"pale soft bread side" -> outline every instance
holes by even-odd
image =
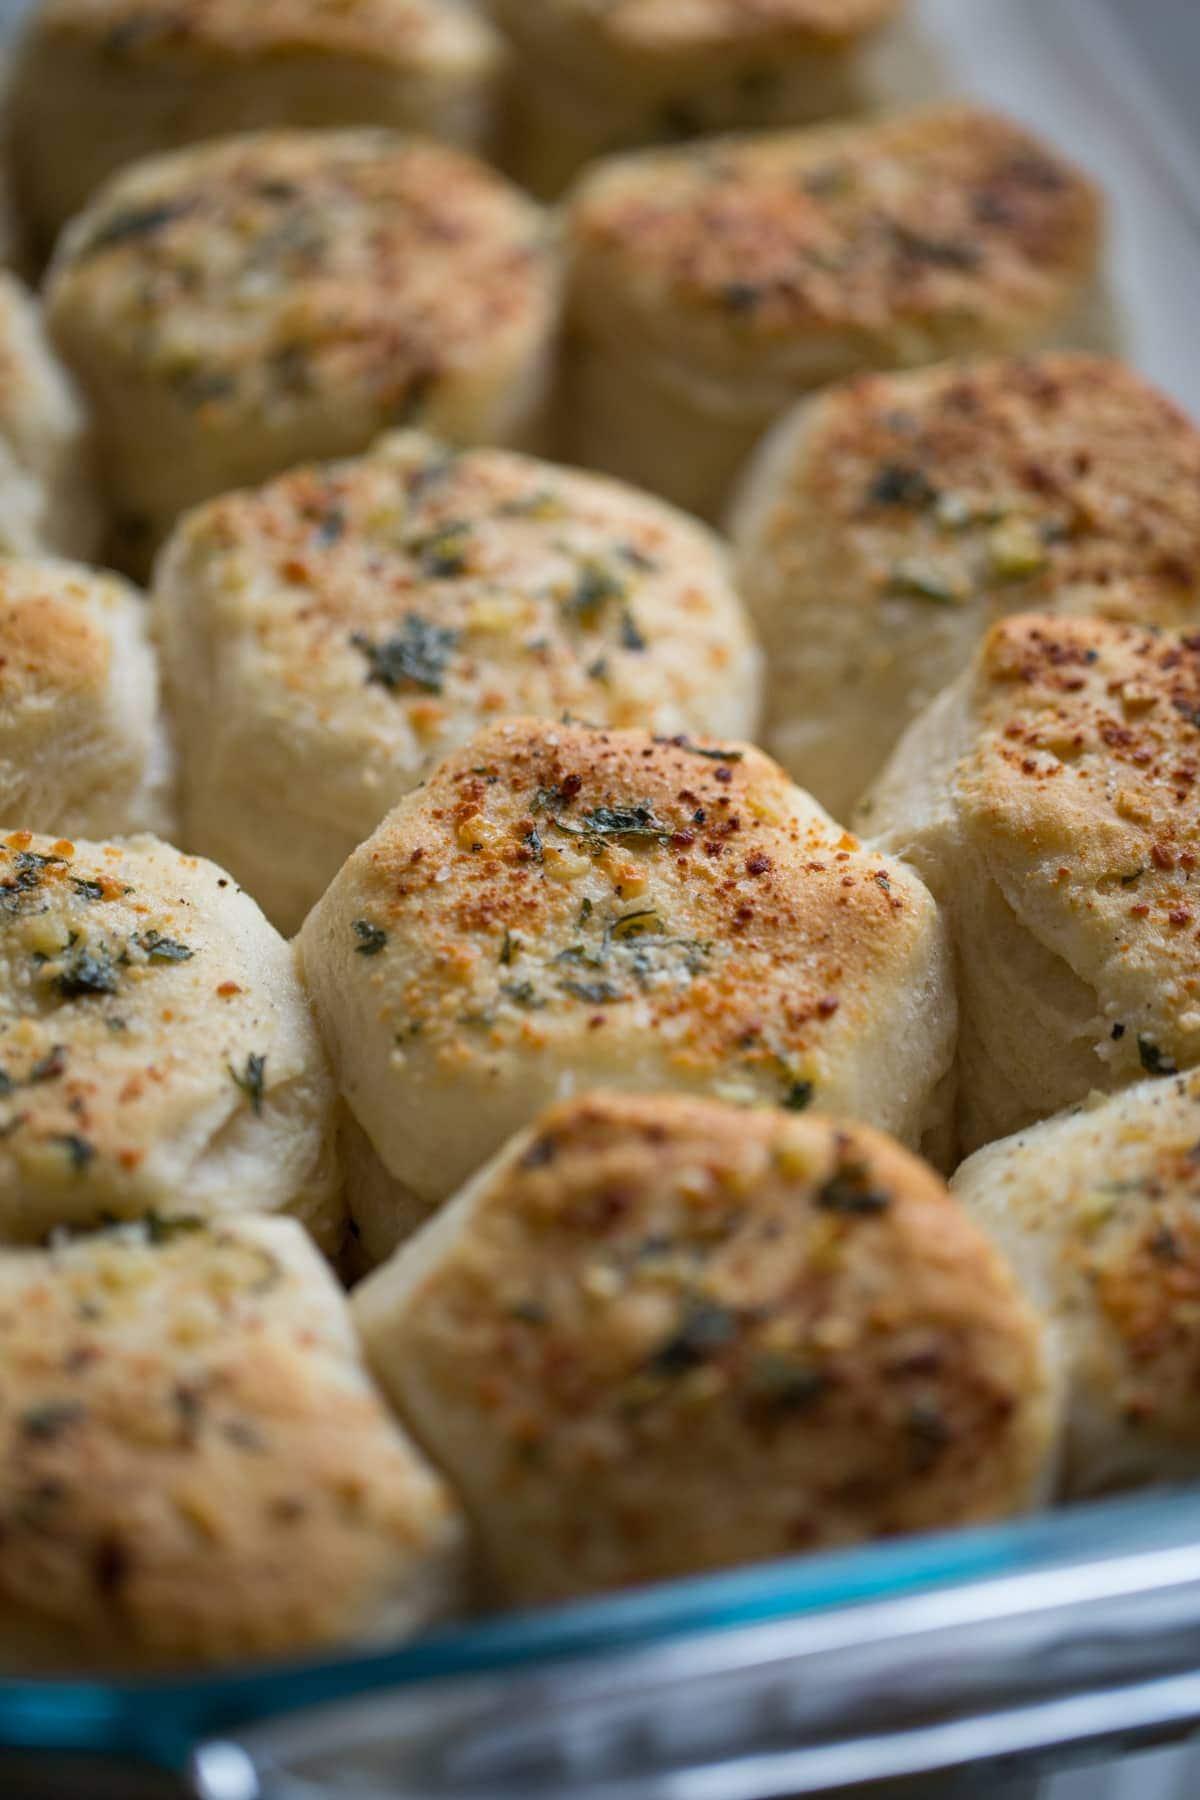
[[[390,1417],[364,1369],[346,1304],[330,1271],[297,1223],[240,1215],[211,1226],[187,1220],[121,1226],[43,1250],[0,1250],[0,1650],[6,1672],[157,1669],[287,1655],[358,1641],[391,1642],[453,1608],[462,1598],[463,1536],[459,1513],[438,1478]]]
[[[853,113],[883,97],[874,61],[864,53],[899,10],[897,0],[781,0],[765,6],[752,0],[631,0],[599,8],[580,0],[491,0],[491,13],[514,47],[502,138],[503,154],[515,177],[537,192],[555,195],[584,164],[596,157],[645,144],[726,131],[800,124]]]
[[[649,734],[519,719],[493,727],[443,763],[352,856],[307,920],[296,943],[346,1101],[397,1188],[394,1242],[419,1208],[432,1210],[542,1107],[585,1086],[714,1093],[750,1102],[807,1104],[874,1121],[915,1145],[941,1122],[956,1019],[939,913],[920,881],[893,860],[866,852],[760,753],[745,746],[654,740]]]
[[[167,835],[171,826],[169,754],[160,714],[157,665],[148,638],[145,598],[118,577],[59,560],[0,560],[0,819],[17,821],[43,832],[86,837],[154,830]]]
[[[282,126],[316,128],[374,125],[406,129],[480,148],[490,133],[493,90],[501,68],[500,43],[479,14],[458,0],[356,0],[354,5],[314,4],[314,0],[42,0],[19,40],[9,90],[5,125],[21,208],[43,253],[109,174],[146,156],[235,132]]]
[[[291,1211],[332,1251],[342,1239],[342,1195],[334,1148],[334,1090],[288,945],[223,870],[145,836],[118,843],[71,843],[18,830],[0,842],[0,1241],[36,1242],[56,1227],[144,1215],[217,1217],[232,1210]]]
[[[575,191],[567,213],[573,343],[569,416],[574,454],[710,515],[725,505],[734,476],[762,431],[799,394],[870,368],[915,366],[958,355],[1008,352],[1069,338],[1090,298],[1101,238],[1100,202],[1091,182],[1048,146],[999,115],[958,104],[866,124],[721,140],[609,159],[588,172]],[[630,407],[637,426],[624,431],[621,421]]]
[[[859,817],[873,842],[914,864],[943,903],[957,949],[961,1018],[959,1057],[960,1126],[966,1151],[1076,1104],[1091,1092],[1124,1088],[1145,1073],[1170,1074],[1200,1062],[1200,919],[1192,893],[1200,846],[1193,791],[1200,772],[1200,639],[1174,630],[1150,631],[1106,620],[1027,615],[994,626],[971,668],[910,729]]]
[[[0,269],[0,555],[29,555],[52,552],[86,558],[94,552],[100,536],[100,514],[94,491],[84,415],[74,387],[50,349],[37,303],[14,274]]]
[[[352,1305],[372,1368],[412,1430],[451,1475],[475,1525],[491,1587],[507,1602],[562,1600],[611,1587],[1006,1515],[1037,1502],[1049,1486],[1057,1412],[1037,1320],[999,1257],[931,1170],[880,1134],[860,1126],[678,1097],[594,1094],[559,1105],[519,1137],[428,1226],[356,1291]]]
[[[697,731],[740,740],[757,728],[760,660],[729,577],[727,551],[709,532],[661,503],[614,482],[499,450],[456,453],[416,433],[388,436],[364,459],[297,470],[258,490],[222,497],[183,520],[160,558],[155,581],[157,623],[180,752],[184,841],[234,871],[283,931],[295,931],[350,853],[439,760],[497,717],[522,713],[646,727],[664,736]]]
[[[1007,1256],[1049,1325],[1067,1401],[1063,1492],[1075,1496],[1160,1481],[1194,1479],[1200,1466],[1200,1319],[1195,1302],[1200,1286],[1200,1077],[1148,1081],[987,1147],[963,1164],[952,1185],[959,1198]]]
[[[964,669],[986,629],[1005,613],[1050,610],[1177,626],[1200,617],[1200,431],[1168,400],[1123,364],[1084,353],[1056,352],[1028,358],[945,365],[926,371],[862,376],[800,406],[776,427],[750,465],[734,520],[738,580],[764,639],[770,673],[766,743],[791,774],[839,816],[847,816],[914,716]]]
[[[47,280],[47,308],[53,335],[92,403],[107,493],[116,515],[117,549],[128,566],[140,569],[181,510],[233,487],[256,483],[304,460],[358,453],[388,426],[417,420],[454,442],[520,442],[537,433],[552,362],[558,305],[557,261],[544,212],[485,165],[455,149],[388,131],[277,131],[229,138],[144,161],[112,178],[64,234]]]

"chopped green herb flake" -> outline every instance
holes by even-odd
[[[829,1375],[818,1367],[802,1364],[780,1354],[765,1353],[756,1357],[749,1371],[749,1391],[756,1408],[773,1414],[799,1412],[811,1407],[823,1397],[831,1385]]]
[[[671,737],[657,736],[653,739],[655,743],[676,748],[704,759],[720,763],[737,764],[745,759],[743,750],[699,745],[682,733]]]
[[[1144,1034],[1139,1034],[1137,1039],[1140,1063],[1143,1069],[1151,1075],[1168,1076],[1176,1074],[1179,1070],[1175,1059],[1161,1049],[1154,1041]]]
[[[183,942],[167,937],[150,928],[134,941],[145,953],[150,961],[156,963],[177,963],[189,960],[194,956],[195,952]]]
[[[601,979],[592,982],[571,978],[565,978],[560,981],[559,985],[564,992],[590,1005],[599,1005],[620,1003],[628,1000],[629,995],[607,980]]]
[[[52,1137],[50,1141],[62,1148],[66,1153],[73,1169],[77,1173],[83,1173],[96,1156],[95,1147],[86,1139],[76,1134],[65,1134]]]
[[[675,1332],[651,1357],[646,1366],[648,1373],[665,1377],[682,1375],[702,1366],[734,1339],[737,1333],[737,1317],[732,1310],[702,1297],[688,1300]]]
[[[43,1404],[25,1411],[20,1417],[20,1428],[23,1436],[35,1442],[52,1442],[84,1417],[85,1410],[82,1404],[76,1401],[63,1401]]]
[[[72,878],[71,885],[77,895],[90,902],[101,901],[104,897],[104,889],[102,884],[95,881],[79,878]]]
[[[237,1086],[248,1099],[255,1114],[261,1116],[264,1094],[264,1082],[266,1058],[265,1054],[250,1053],[247,1058],[243,1070],[239,1073],[232,1064],[228,1065],[230,1075]]]
[[[467,571],[471,534],[469,524],[463,520],[453,520],[447,522],[425,537],[415,540],[408,545],[409,552],[419,560],[423,574],[432,579],[447,579],[463,575]]]
[[[459,641],[459,633],[453,629],[435,625],[418,615],[408,613],[400,630],[378,643],[361,633],[354,633],[349,642],[366,657],[368,664],[367,684],[377,684],[394,693],[409,683],[429,693],[441,693],[448,662]]]
[[[120,973],[107,952],[77,949],[57,977],[56,987],[63,998],[88,997],[115,993],[119,987]]]
[[[800,1112],[806,1110],[812,1103],[815,1092],[814,1084],[808,1080],[792,1080],[780,1102],[785,1109]]]
[[[642,634],[630,609],[626,607],[622,610],[620,640],[623,648],[633,653],[640,653],[646,650],[647,642]]]
[[[668,842],[672,835],[672,828],[657,817],[649,803],[637,803],[626,806],[599,806],[586,811],[578,824],[569,823],[558,817],[552,819],[555,828],[567,835],[601,841],[608,839],[647,839],[663,843]]]
[[[191,200],[178,200],[122,210],[111,216],[76,253],[78,260],[123,244],[151,237],[168,224],[191,211],[195,203]]]
[[[823,1210],[842,1215],[866,1217],[878,1216],[887,1211],[890,1205],[889,1196],[871,1186],[870,1172],[866,1165],[855,1161],[846,1161],[841,1164],[816,1193],[816,1205]]]
[[[911,508],[923,508],[937,501],[937,491],[919,467],[897,463],[887,463],[878,470],[868,490],[867,499],[871,505]]]
[[[585,624],[594,623],[601,608],[611,601],[624,600],[628,585],[622,577],[606,565],[596,561],[588,561],[581,569],[573,589],[562,605],[566,614]]]
[[[358,941],[355,947],[355,954],[369,958],[379,955],[385,948],[388,942],[388,933],[382,928],[364,919],[358,919],[352,922],[352,930]]]
[[[192,1215],[165,1216],[151,1209],[141,1216],[138,1222],[150,1243],[156,1245],[169,1243],[180,1237],[193,1235],[206,1229],[205,1220]]]

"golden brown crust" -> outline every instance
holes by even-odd
[[[385,439],[367,458],[297,470],[258,490],[227,495],[187,518],[158,586],[169,589],[174,572],[192,584],[183,607],[206,610],[216,633],[247,632],[253,662],[243,679],[277,680],[320,715],[374,713],[381,727],[402,715],[412,736],[407,758],[415,774],[463,736],[463,717],[481,723],[502,712],[572,713],[621,725],[639,723],[647,710],[663,710],[687,722],[697,690],[717,691],[731,677],[744,681],[748,651],[719,540],[650,497],[600,478],[493,449],[457,453],[415,433]]]
[[[984,646],[972,693],[977,739],[953,778],[956,803],[968,840],[982,851],[1010,906],[1018,907],[1027,927],[1097,993],[1097,1032],[1108,1039],[1102,1051],[1113,1075],[1128,1080],[1140,1069],[1165,1074],[1200,1061],[1200,913],[1193,890],[1200,846],[1194,794],[1200,771],[1200,638],[1101,621],[1022,616],[998,624]]]
[[[907,954],[929,925],[932,908],[921,886],[805,803],[780,771],[756,750],[653,741],[645,734],[519,720],[492,729],[439,767],[414,804],[392,813],[360,859],[362,904],[406,965],[403,991],[380,995],[401,1030],[419,1029],[422,1050],[466,1063],[485,1060],[490,1046],[513,1039],[552,1047],[557,1034],[592,1019],[623,1029],[621,1007],[632,1007],[638,1033],[665,1034],[672,1066],[702,1080],[723,1068],[784,1097],[809,1081],[830,1045],[860,1024],[874,972]]]
[[[600,308],[610,315],[613,336],[631,323],[675,346],[681,331],[710,357],[736,361],[797,340],[837,334],[848,367],[885,358],[898,363],[929,360],[931,342],[950,353],[959,343],[1001,347],[1053,326],[1095,268],[1100,222],[1097,192],[1081,174],[1034,137],[998,115],[961,105],[872,124],[736,140],[618,159],[598,167],[577,192],[569,220],[576,265],[575,308],[600,331]]]
[[[433,0],[357,0],[351,5],[313,5],[310,0],[46,0],[36,15],[36,34],[49,45],[82,42],[97,43],[110,63],[148,65],[180,55],[239,58],[313,53],[357,56],[407,69],[433,68],[482,34],[477,22],[455,7],[439,5]]]
[[[1044,1469],[1050,1417],[1037,1326],[996,1254],[926,1167],[870,1129],[680,1098],[591,1095],[552,1110],[467,1192],[432,1229],[358,1292],[357,1316],[378,1374],[457,1480],[480,1529],[496,1586],[518,1600],[553,1598],[760,1557],[1003,1514],[1028,1502]]]
[[[30,1620],[55,1633],[58,1666],[203,1663],[303,1650],[397,1625],[425,1583],[427,1601],[444,1601],[456,1535],[456,1518],[442,1487],[395,1429],[360,1366],[337,1288],[297,1226],[238,1219],[217,1230],[153,1219],[49,1250],[0,1254],[0,1635],[7,1664],[25,1654],[19,1633]],[[415,1603],[411,1624],[432,1608]]]
[[[916,607],[1018,598],[1023,611],[1050,605],[1155,623],[1180,624],[1200,606],[1200,432],[1172,402],[1122,363],[1078,352],[1049,352],[1040,356],[857,378],[814,402],[767,516],[759,522],[754,552],[835,604],[860,606],[908,598]],[[836,579],[836,603],[827,590]]]
[[[285,945],[222,870],[146,838],[119,844],[73,843],[18,831],[0,839],[0,949],[5,977],[0,995],[0,1240],[34,1241],[59,1224],[138,1215],[146,1211],[216,1213],[249,1203],[238,1187],[255,1176],[257,1204],[299,1211],[330,1248],[340,1234],[339,1188],[332,1158],[333,1099],[328,1073]]]
[[[575,715],[614,724],[751,736],[757,723],[758,660],[718,539],[653,499],[612,482],[494,449],[457,454],[418,434],[396,434],[359,460],[299,469],[258,490],[226,496],[188,516],[156,571],[159,630],[181,752],[186,841],[230,867],[284,929],[295,930],[352,850],[443,755],[504,714]],[[269,845],[263,831],[279,802],[280,786],[289,797]]]
[[[266,409],[286,410],[313,391],[370,393],[381,419],[400,422],[407,408],[433,404],[438,388],[512,339],[549,326],[552,301],[541,212],[475,159],[448,147],[383,132],[279,132],[226,140],[157,158],[113,179],[73,229],[51,275],[48,303],[54,320],[84,318],[109,355],[168,387],[202,433]]]

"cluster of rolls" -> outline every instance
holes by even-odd
[[[455,0],[43,0],[17,49],[5,114],[17,244],[45,268],[40,298],[0,276],[0,1649],[7,1667],[164,1666],[386,1639],[468,1606],[525,1603],[956,1523],[1200,1467],[1200,432],[1102,342],[1101,205],[1087,177],[1017,124],[959,102],[854,118],[923,68],[893,0],[495,0],[491,15]]]

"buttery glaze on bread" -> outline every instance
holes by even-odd
[[[288,946],[222,870],[151,839],[77,844],[17,831],[0,839],[0,1241],[37,1241],[54,1228],[146,1214],[215,1216],[237,1209],[294,1211],[330,1251],[341,1237],[341,1190],[333,1149],[335,1094]]]
[[[995,626],[970,670],[911,727],[862,814],[875,842],[912,862],[942,900],[958,946],[961,1018],[959,1086],[964,1149],[973,1149],[1101,1091],[1125,1087],[1144,1073],[1171,1074],[1200,1063],[1200,915],[1195,886],[1200,840],[1195,788],[1200,775],[1200,636],[1093,619],[1022,615]]]
[[[391,436],[360,460],[297,470],[256,491],[227,496],[188,516],[169,542],[156,577],[158,622],[181,757],[184,841],[233,870],[283,930],[295,930],[353,849],[442,756],[503,714],[573,715],[602,723],[745,738],[755,734],[760,662],[730,581],[725,549],[705,530],[659,502],[610,481],[490,448],[457,454],[412,432]]]
[[[998,1256],[931,1169],[866,1127],[679,1097],[592,1095],[557,1106],[512,1144],[354,1296],[353,1309],[374,1371],[411,1427],[456,1481],[479,1536],[487,1573],[499,1597],[525,1604],[910,1531],[999,1517],[1033,1503],[1046,1484],[1056,1416],[1037,1322]]]
[[[254,133],[149,159],[114,177],[63,236],[48,279],[47,303],[52,332],[93,406],[103,469],[127,560],[140,567],[181,510],[231,487],[256,482],[306,459],[357,453],[387,426],[417,420],[453,441],[515,441],[535,429],[548,376],[557,314],[557,265],[542,211],[481,162],[432,141],[365,131]]]
[[[851,113],[876,99],[877,78],[860,53],[898,11],[898,0],[621,0],[598,7],[589,0],[491,0],[491,12],[514,46],[502,146],[515,176],[536,192],[555,194],[582,165],[597,156],[642,144],[731,130],[794,124]]]
[[[366,1254],[378,1261],[417,1212],[433,1209],[539,1109],[581,1085],[708,1092],[867,1117],[915,1144],[940,1121],[955,1029],[942,921],[925,888],[906,868],[860,846],[755,749],[689,740],[657,741],[648,734],[518,719],[492,728],[446,760],[351,857],[304,925],[297,946],[344,1096],[397,1190],[392,1231],[377,1200],[364,1233]]]
[[[25,819],[42,831],[92,837],[149,830],[167,833],[170,823],[170,761],[160,716],[157,665],[147,637],[145,599],[120,578],[64,561],[0,559],[0,819]]]
[[[39,306],[13,273],[0,269],[0,555],[28,556],[47,553],[89,557],[98,545],[100,523],[83,412],[73,385],[58,363],[47,340]]]
[[[319,128],[370,125],[397,127],[478,146],[489,132],[491,91],[499,69],[499,44],[480,16],[458,0],[356,0],[350,5],[311,0],[41,0],[18,45],[8,101],[9,151],[20,201],[41,249],[48,252],[59,230],[110,173],[145,156],[229,133],[276,126]]]
[[[393,1640],[446,1610],[460,1595],[462,1535],[457,1513],[440,1482],[389,1417],[363,1368],[346,1306],[331,1272],[296,1222],[238,1216],[213,1225],[151,1218],[41,1250],[0,1250],[0,1658],[9,1669],[156,1668],[289,1654],[358,1639]]]
[[[1090,182],[1044,143],[1002,117],[962,104],[871,123],[726,140],[611,159],[592,168],[575,191],[567,216],[574,346],[570,416],[576,458],[623,475],[707,515],[724,505],[733,478],[762,430],[798,395],[869,368],[919,365],[954,355],[1017,351],[1070,332],[1095,274],[1100,238],[1100,201]]]
[[[1078,352],[1055,352],[1021,359],[948,364],[926,371],[861,376],[796,409],[770,436],[751,466],[737,511],[738,579],[769,652],[767,744],[794,776],[837,815],[846,817],[914,715],[964,668],[985,630],[1003,613],[1036,609],[1121,617],[1144,623],[1179,625],[1200,617],[1200,432],[1168,399],[1119,362]]]
[[[1200,1156],[1200,1077],[1193,1074],[1171,1080],[1152,1080],[1043,1123],[980,1151],[961,1167],[952,1184],[959,1198],[1005,1253],[1048,1325],[1066,1396],[1065,1493],[1078,1496],[1153,1481],[1194,1479],[1200,1470]]]

